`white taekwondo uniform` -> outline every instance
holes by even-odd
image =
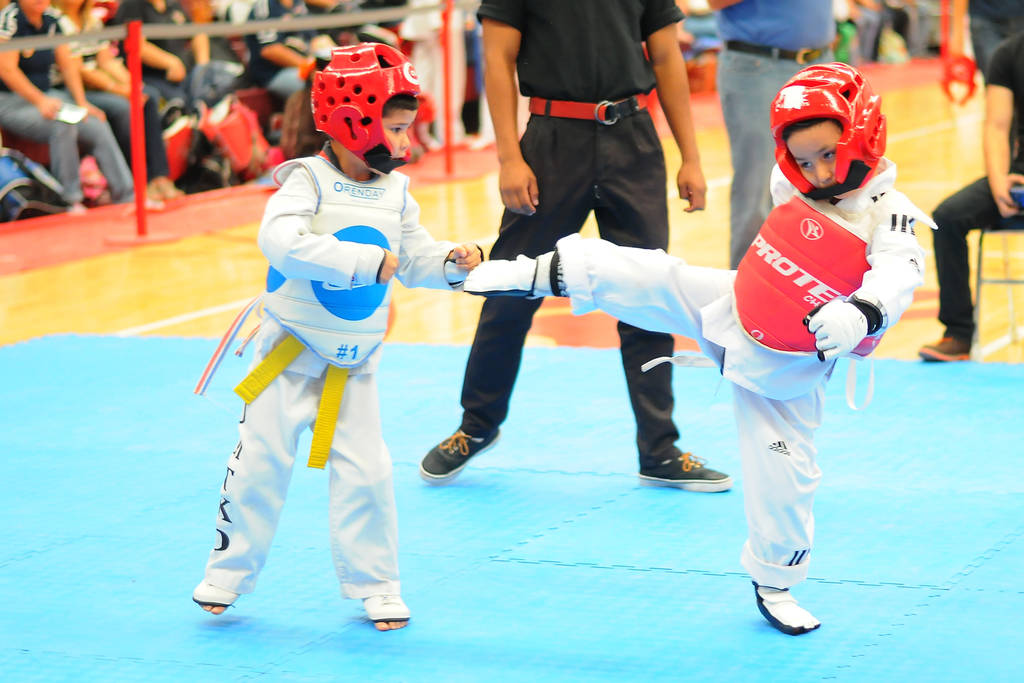
[[[328,456],[330,545],[343,596],[358,599],[380,594],[400,594],[397,554],[397,524],[390,455],[382,438],[375,373],[381,357],[392,284],[376,284],[384,246],[400,259],[396,278],[408,287],[457,288],[465,276],[446,258],[456,243],[435,240],[419,222],[419,207],[408,191],[409,177],[395,171],[363,183],[349,179],[321,155],[285,162],[274,174],[281,186],[267,203],[257,242],[270,264],[263,304],[264,317],[255,341],[254,368],[290,333],[302,343],[301,353],[246,407],[239,427],[240,441],[229,459],[218,512],[216,546],[208,558],[205,581],[239,595],[251,592],[269,551],[289,485],[300,434],[315,423],[328,364],[349,369]]]
[[[836,361],[821,362],[814,351],[780,351],[756,341],[740,322],[734,288],[737,271],[692,266],[665,252],[618,247],[606,242],[569,236],[557,244],[562,283],[577,315],[599,308],[627,323],[649,330],[679,334],[695,339],[703,352],[717,363],[724,377],[732,382],[744,481],[744,497],[749,535],[741,554],[741,562],[757,584],[785,589],[806,579],[814,528],[812,503],[820,478],[813,437],[822,420],[825,386]],[[874,176],[864,186],[834,204],[827,200],[805,200],[776,166],[770,179],[774,204],[779,207],[793,200],[810,207],[859,239],[845,241],[855,249],[863,248],[867,271],[853,293],[878,307],[883,317],[883,329],[894,324],[911,303],[913,290],[923,282],[924,254],[915,237],[914,223],[920,221],[934,228],[930,218],[893,188],[896,166],[883,157]],[[762,241],[752,245],[746,258],[754,260],[781,256]],[[818,254],[817,259],[827,271],[827,254]],[[821,296],[820,303],[836,296],[835,292]],[[780,272],[792,276],[792,268],[779,268]]]

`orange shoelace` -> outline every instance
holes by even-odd
[[[699,469],[703,467],[706,461],[696,456],[689,452],[682,452],[678,459],[682,462],[682,467],[684,472],[689,472],[695,469]]]
[[[469,436],[460,430],[440,444],[442,450],[452,452],[456,450],[462,455],[468,455],[469,447]]]

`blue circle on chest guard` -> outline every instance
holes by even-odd
[[[311,281],[312,289],[317,300],[334,316],[347,320],[362,320],[368,318],[379,307],[387,293],[388,284],[375,284],[352,289],[336,287],[330,283],[319,281]],[[341,229],[333,235],[340,241],[377,245],[382,248],[391,250],[386,235],[374,228],[362,224]],[[271,266],[267,275],[267,292],[273,292],[285,282],[284,276]]]

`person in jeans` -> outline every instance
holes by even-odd
[[[87,100],[102,110],[106,115],[125,159],[131,159],[131,112],[130,103],[131,81],[127,67],[109,42],[84,39],[71,45],[73,54],[82,61],[80,71]],[[143,104],[143,118],[147,182],[147,198],[158,207],[164,200],[176,199],[184,194],[169,177],[169,166],[158,104],[154,97],[145,97]],[[99,30],[104,26],[93,11],[94,0],[57,0],[57,7],[62,11],[61,26],[63,33],[71,34]]]
[[[781,86],[803,66],[830,60],[835,29],[832,3],[821,0],[709,0],[725,49],[718,54],[717,87],[730,146],[733,177],[730,190],[730,233],[729,262],[731,268],[736,268],[772,207],[768,181],[774,161],[772,139],[766,134],[769,105]]]
[[[0,51],[0,126],[27,139],[49,144],[50,169],[63,187],[64,197],[71,207],[70,212],[79,213],[85,210],[79,171],[80,165],[79,144],[94,157],[107,181],[113,203],[130,202],[134,197],[131,173],[103,112],[86,99],[78,62],[67,43],[51,48]],[[23,37],[61,34],[58,12],[50,7],[50,0],[18,0],[0,10],[0,42]],[[66,87],[60,89],[53,87],[51,73],[54,66],[60,70]]]

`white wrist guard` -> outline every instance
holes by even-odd
[[[544,294],[534,294],[535,284],[538,274],[537,260],[521,255],[514,261],[502,260],[493,260],[482,263],[469,273],[463,285],[463,291],[488,297],[507,296],[530,298],[538,298]]]

